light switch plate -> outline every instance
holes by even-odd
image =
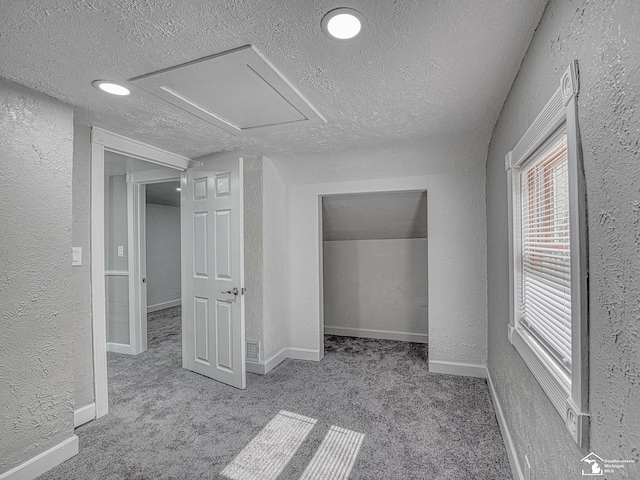
[[[82,247],[72,247],[72,266],[81,266],[82,264]]]
[[[120,244],[117,248],[117,256],[119,257],[123,257],[124,255],[124,247],[121,245]]]

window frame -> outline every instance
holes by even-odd
[[[562,418],[573,439],[580,448],[588,448],[589,439],[588,378],[588,295],[586,193],[582,164],[577,114],[578,74],[577,62],[573,61],[562,76],[559,87],[514,148],[505,156],[505,166],[507,173],[509,237],[509,312],[508,339],[520,355]],[[571,343],[572,349],[570,382],[551,357],[519,322],[520,315],[519,294],[522,275],[521,216],[521,171],[540,150],[563,129],[566,129],[568,162],[571,268]]]

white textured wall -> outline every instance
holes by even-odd
[[[82,266],[73,266],[72,273],[74,320],[74,369],[75,391],[74,405],[76,409],[94,402],[93,363],[91,302],[90,203],[91,158],[90,129],[86,125],[75,123],[74,128],[72,186],[73,221],[72,232],[72,245],[82,247]]]
[[[319,195],[366,192],[406,190],[427,190],[429,245],[428,258],[429,310],[429,360],[485,365],[486,358],[486,246],[485,223],[485,173],[462,173],[460,174],[421,176],[381,180],[288,186],[287,204],[288,260],[288,274],[287,289],[289,329],[288,343],[291,347],[309,349],[320,355],[322,328],[321,322],[320,281],[320,238]]]
[[[262,197],[263,185],[262,160],[258,158],[244,158],[244,209],[245,275],[245,325],[246,341],[264,341],[263,334],[263,220],[262,216],[263,208],[263,201]]]
[[[75,326],[71,260],[72,216],[73,111],[71,107],[21,86],[0,80],[0,389],[0,475],[73,436]]]
[[[179,301],[181,297],[181,242],[180,207],[146,203],[146,255],[147,277],[147,306],[151,307],[168,302]]]
[[[640,129],[640,2],[633,0],[598,2],[552,0],[547,7],[494,129],[487,158],[487,175],[489,370],[504,411],[519,462],[527,455],[536,479],[580,479],[580,459],[592,450],[603,459],[628,459],[637,462],[605,477],[612,479],[640,479]],[[579,450],[560,417],[517,352],[506,338],[509,318],[508,273],[507,191],[504,156],[517,142],[560,84],[560,78],[570,62],[576,58],[579,64],[578,120],[581,134],[588,212],[589,289],[589,395],[591,426],[589,450]]]
[[[279,173],[271,161],[267,158],[263,158],[263,222],[264,286],[263,291],[264,295],[263,304],[264,344],[262,360],[266,360],[287,346],[287,298],[286,293],[287,287],[286,274],[287,262],[286,187]]]
[[[427,289],[427,238],[410,239],[387,239],[323,241],[324,311],[325,327],[339,327],[362,330],[363,335],[374,334],[378,331],[412,334],[428,334]],[[384,333],[377,338],[386,338]]]
[[[128,249],[127,194],[126,177],[122,175],[105,177],[105,271],[128,271]],[[129,280],[128,276],[113,276],[107,275],[105,279],[106,301],[106,321],[107,341],[116,343],[129,344],[128,292]],[[123,257],[117,257],[117,249],[118,245],[123,246]]]

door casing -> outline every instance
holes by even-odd
[[[129,294],[130,354],[135,355],[144,352],[147,348],[147,285],[145,280],[146,271],[146,185],[180,180],[181,176],[180,170],[163,170],[139,172],[127,174],[128,241]]]
[[[105,228],[104,201],[104,150],[115,152],[162,166],[171,168],[180,172],[201,164],[188,158],[167,151],[96,127],[92,127],[91,136],[91,268],[93,357],[95,408],[95,419],[108,414],[107,368],[106,353],[106,313],[104,241]]]

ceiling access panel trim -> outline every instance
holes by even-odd
[[[323,124],[326,120],[274,66],[251,45],[246,46],[209,56],[163,70],[136,77],[130,80],[136,86],[229,133],[238,136],[257,135],[290,128]]]

